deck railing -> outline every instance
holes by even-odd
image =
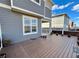
[[[49,28],[42,28],[42,33],[49,33]]]

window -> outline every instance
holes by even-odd
[[[38,23],[37,18],[35,18],[27,16],[23,16],[23,31],[24,35],[37,33],[38,27]]]
[[[29,33],[31,28],[30,27],[30,20],[26,18],[23,18],[27,20],[24,20],[24,25],[25,23],[24,30],[25,28],[25,33]]]
[[[37,30],[36,31],[37,23],[36,19],[33,19],[32,22],[32,32],[36,32]]]
[[[30,0],[39,5],[41,5],[41,0]]]
[[[38,0],[34,0],[38,3],[40,3],[40,1]]]

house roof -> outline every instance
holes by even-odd
[[[53,16],[52,17],[52,18],[61,16],[65,16],[69,18],[71,18],[66,14],[61,14]]]

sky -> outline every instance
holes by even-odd
[[[51,1],[55,4],[52,8],[52,14],[63,14],[63,13],[67,14],[74,23],[79,27],[79,0],[53,0]]]

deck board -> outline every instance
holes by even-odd
[[[62,46],[62,48],[61,48],[59,53],[57,54],[60,54],[56,56],[60,58],[64,56],[61,55],[63,55],[68,46],[70,42],[71,41],[67,41],[65,45]],[[63,47],[63,46],[64,46],[65,47]]]
[[[67,55],[69,51],[70,47],[71,48],[72,43],[71,39],[68,44],[63,50],[64,50],[61,55],[61,56],[58,57],[63,57],[63,58],[67,57]],[[71,44],[70,45],[70,43],[71,43]]]
[[[59,36],[53,35],[50,36],[48,36],[47,39],[42,38],[38,38],[35,40],[30,40],[16,44],[9,47],[4,48],[3,51],[5,51],[7,53],[7,57],[10,58],[76,58],[76,54],[77,53],[73,52],[73,47],[76,47],[76,40],[77,42],[76,37],[72,36],[71,38],[66,37],[68,36],[64,36],[58,35]]]
[[[70,48],[69,49],[69,53],[68,51],[67,57],[70,58],[72,56],[73,50],[74,41],[72,39],[72,43]]]
[[[72,56],[70,57],[75,58],[77,54],[76,55],[76,51],[75,53],[73,49]],[[76,47],[77,47],[77,42],[76,44],[77,40],[78,39],[74,40],[74,43],[73,48]]]

